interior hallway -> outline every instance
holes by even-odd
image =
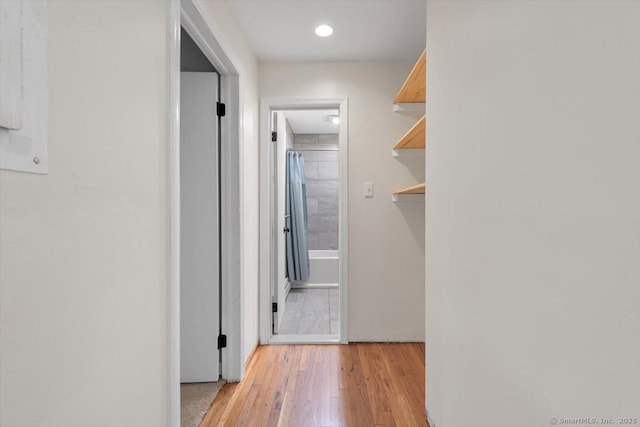
[[[244,380],[239,383],[225,385],[202,422],[200,427],[224,426],[375,426],[429,426],[424,418],[425,376],[425,348],[423,343],[356,343],[347,345],[305,345],[261,346],[257,348],[249,363]]]

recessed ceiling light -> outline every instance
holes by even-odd
[[[341,122],[340,121],[339,116],[329,116],[329,120],[332,124],[337,125]]]
[[[323,24],[316,27],[315,30],[316,35],[320,36],[321,37],[326,37],[330,36],[333,32],[334,31],[332,27],[328,25],[324,24]]]

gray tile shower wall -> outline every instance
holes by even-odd
[[[300,134],[294,136],[294,148],[304,153],[308,216],[309,250],[334,250],[339,248],[338,230],[339,200],[338,196],[339,176],[339,167],[338,135],[320,134]]]

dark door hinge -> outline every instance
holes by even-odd
[[[226,114],[226,106],[224,103],[218,102],[217,103],[217,116],[222,117],[224,117]]]
[[[272,312],[275,313],[278,311],[278,304],[274,302],[273,304],[272,302]]]
[[[218,336],[218,349],[226,348],[227,346],[227,336],[223,334]]]
[[[272,142],[276,142],[277,140],[277,132],[272,132],[272,134],[271,138]]]

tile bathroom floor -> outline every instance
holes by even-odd
[[[316,288],[310,289],[298,289],[292,288],[287,296],[285,306],[285,311],[280,329],[279,334],[296,335],[325,334],[339,334],[339,287],[321,289]]]

